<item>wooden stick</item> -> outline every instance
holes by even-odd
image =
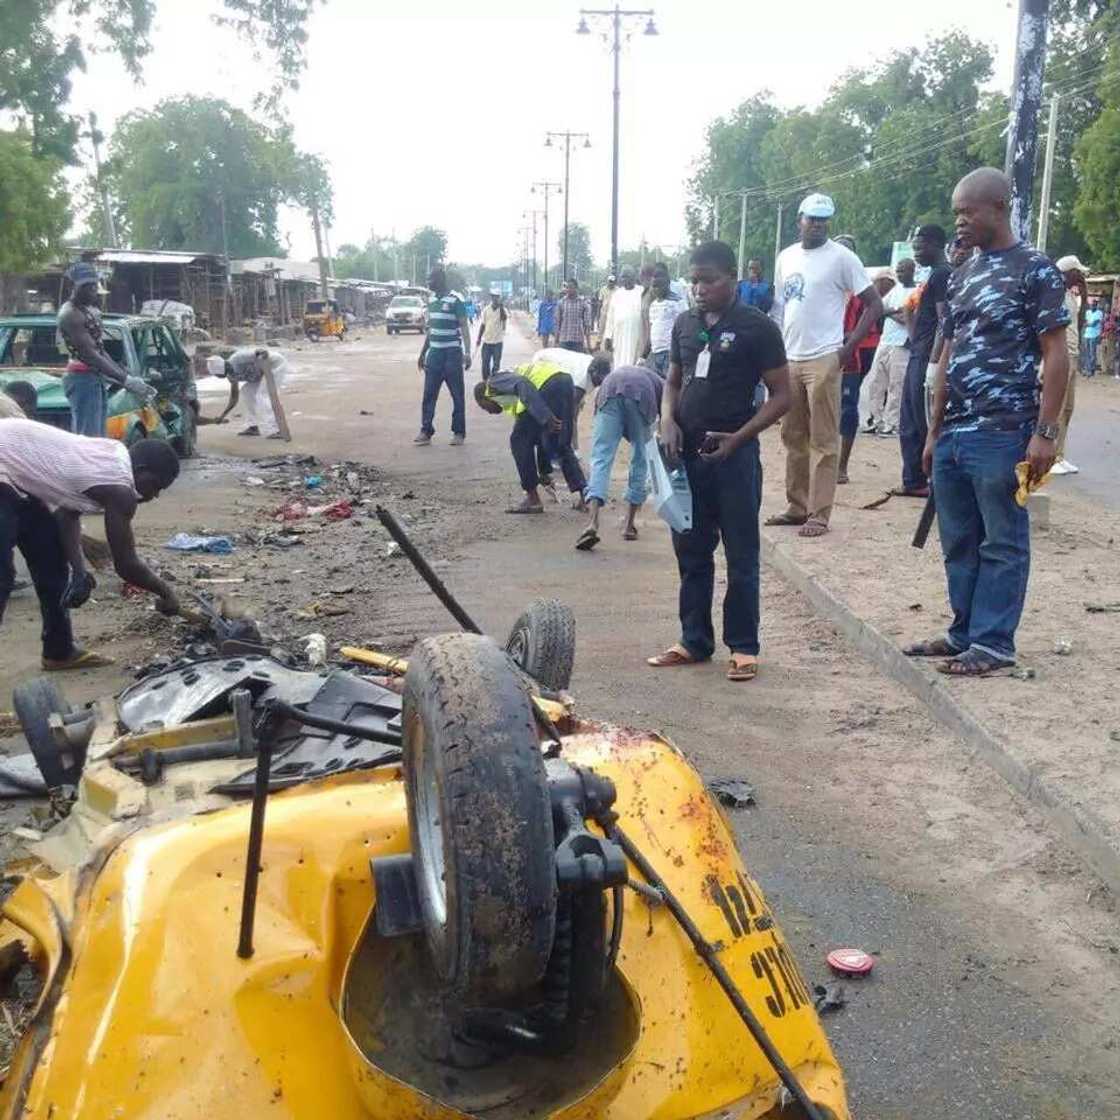
[[[291,442],[291,435],[280,399],[273,373],[268,362],[264,362],[264,377],[273,413],[277,423],[280,436],[285,442]]]

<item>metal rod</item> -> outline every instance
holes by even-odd
[[[431,568],[391,512],[381,506],[377,506],[375,511],[378,519],[390,534],[425,582],[461,626],[467,631],[478,634],[484,633]]]
[[[257,762],[251,811],[239,937],[237,953],[243,960],[253,956],[253,938],[256,902],[262,853],[266,803],[268,795],[272,748],[271,741],[266,738],[259,742],[257,752]],[[239,727],[239,740],[244,731]]]
[[[785,1062],[718,957],[717,950],[706,940],[665,881],[657,872],[633,842],[614,822],[604,826],[610,838],[619,843],[630,862],[634,864],[647,882],[661,893],[663,901],[708,967],[756,1042],[784,1085],[804,1111],[808,1120],[823,1120],[820,1111],[802,1087],[793,1072]]]
[[[279,713],[305,726],[375,742],[398,746],[401,744],[401,736],[392,732],[384,731],[345,721],[338,720],[310,713],[283,700],[273,699],[266,701],[268,709]]]
[[[1037,245],[1038,251],[1045,252],[1047,243],[1050,214],[1050,209],[1058,116],[1060,96],[1054,92],[1051,97],[1048,128],[1040,203],[1040,212]]]
[[[1017,237],[1024,241],[1029,240],[1031,229],[1030,215],[1037,149],[1038,127],[1047,45],[1047,31],[1050,0],[1020,0],[1018,20],[1015,69],[1011,93],[1011,112],[1004,169],[1012,184],[1011,226]]]

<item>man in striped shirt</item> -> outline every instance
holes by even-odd
[[[413,442],[418,445],[429,445],[434,434],[434,414],[441,387],[446,384],[452,399],[452,445],[461,445],[465,438],[465,406],[464,369],[469,369],[471,362],[470,331],[465,303],[458,293],[449,291],[444,267],[437,265],[429,272],[428,285],[433,293],[427,308],[427,332],[417,365],[424,376],[420,432]]]

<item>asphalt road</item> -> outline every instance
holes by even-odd
[[[664,731],[707,776],[745,777],[757,787],[757,805],[733,815],[744,858],[766,892],[811,984],[828,979],[824,954],[850,944],[879,954],[870,979],[846,984],[848,1004],[824,1022],[848,1076],[854,1115],[879,1120],[947,1118],[1061,1120],[1119,1115],[1120,942],[1114,901],[965,748],[931,721],[923,706],[860,658],[773,572],[763,574],[763,670],[756,683],[732,686],[719,665],[655,673],[642,660],[675,638],[675,570],[667,532],[652,514],[640,519],[641,540],[622,543],[614,505],[603,513],[603,545],[591,555],[572,548],[583,519],[561,504],[539,518],[503,517],[498,512],[519,495],[508,451],[508,420],[483,414],[468,400],[468,442],[450,447],[447,397],[441,399],[433,445],[414,448],[419,406],[418,340],[375,331],[346,342],[291,347],[296,376],[285,392],[295,450],[371,462],[394,480],[394,492],[430,493],[489,528],[457,548],[441,572],[482,625],[500,638],[528,600],[553,594],[572,604],[579,624],[574,692],[584,713],[622,725]],[[363,631],[406,631],[409,611],[424,628],[440,615],[404,571],[398,596],[370,601]],[[204,457],[147,516],[169,525],[204,508],[218,492]],[[203,455],[254,455],[279,450],[276,444],[237,436],[236,425],[202,430]],[[526,357],[530,346],[513,331],[505,364]],[[218,411],[222,386],[203,386],[206,411]],[[28,604],[16,621],[31,636],[35,620]]]
[[[1067,457],[1080,468],[1080,473],[1051,480],[1055,493],[1059,494],[1063,488],[1073,489],[1113,509],[1120,509],[1120,392],[1120,380],[1102,374],[1090,379],[1080,378],[1076,406],[1067,442]]]

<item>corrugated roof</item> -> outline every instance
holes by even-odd
[[[202,257],[213,257],[215,254],[192,252],[144,250],[104,249],[97,252],[95,260],[108,263],[158,264],[163,263],[186,264]]]

